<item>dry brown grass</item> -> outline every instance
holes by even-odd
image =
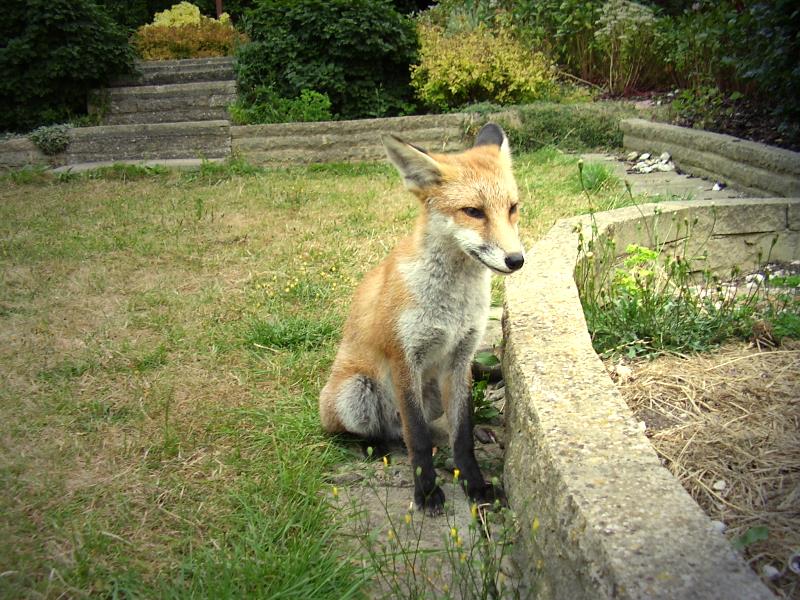
[[[778,350],[765,351],[740,343],[731,343],[714,353],[689,357],[663,356],[651,361],[634,363],[632,378],[617,384],[636,417],[647,424],[646,432],[664,463],[712,519],[725,523],[728,538],[735,541],[752,527],[767,526],[769,538],[747,546],[743,553],[756,571],[763,574],[767,564],[783,572],[783,577],[769,583],[775,592],[786,598],[800,598],[800,577],[786,568],[790,556],[800,550],[800,341],[787,341]]]

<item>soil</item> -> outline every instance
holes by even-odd
[[[800,341],[785,339],[781,346],[771,350],[757,344],[731,343],[710,354],[690,357],[668,356],[621,365],[607,364],[608,369],[637,419],[644,421],[646,433],[663,463],[681,482],[687,490],[734,545],[744,545],[742,553],[751,566],[780,598],[800,599]],[[767,538],[749,542],[747,536],[763,537]]]

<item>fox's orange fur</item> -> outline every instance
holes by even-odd
[[[329,380],[320,395],[321,420],[325,431],[354,433],[375,444],[403,438],[415,470],[415,502],[433,513],[440,512],[444,496],[436,484],[431,457],[431,440],[427,423],[447,412],[455,463],[461,471],[469,496],[480,501],[503,493],[485,483],[474,457],[471,414],[470,371],[472,357],[484,331],[489,307],[491,272],[508,274],[523,266],[523,250],[517,233],[518,202],[507,139],[499,127],[490,123],[480,131],[474,147],[460,154],[429,154],[394,137],[383,138],[388,155],[423,206],[412,234],[400,241],[387,258],[366,276],[356,292]]]

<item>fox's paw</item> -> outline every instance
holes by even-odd
[[[415,489],[414,498],[416,506],[418,510],[424,510],[430,516],[437,516],[444,513],[445,494],[437,484],[429,493],[425,493],[420,489]]]
[[[507,499],[503,487],[498,483],[486,482],[481,485],[475,486],[469,486],[467,490],[467,494],[472,501],[478,504],[489,504],[503,506],[507,506]]]

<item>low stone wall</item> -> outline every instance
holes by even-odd
[[[471,115],[461,114],[416,116],[358,120],[242,126],[231,127],[233,153],[254,164],[261,165],[276,165],[333,162],[370,161],[383,159],[386,155],[381,142],[381,134],[395,133],[428,150],[438,152],[464,149],[464,136],[473,119]]]
[[[69,165],[109,160],[122,161],[194,158],[224,158],[230,156],[230,126],[226,120],[196,122],[148,124],[75,128],[70,131],[70,142],[66,152],[65,164]]]
[[[107,102],[107,113],[103,120],[106,125],[148,124],[208,121],[228,119],[227,106],[236,100],[236,81],[197,82],[133,87],[122,87],[106,90],[103,102]],[[90,106],[90,112],[98,109]]]
[[[800,197],[800,153],[790,151],[740,139],[731,136],[637,119],[627,119],[620,122],[624,135],[623,144],[626,149],[653,153],[669,152],[678,166],[686,172],[699,176],[723,180],[752,195],[765,196]]]
[[[588,216],[559,221],[529,252],[524,270],[506,280],[504,328],[505,340],[504,368],[509,404],[505,482],[510,500],[521,522],[521,546],[530,567],[529,577],[539,583],[541,598],[587,600],[602,598],[644,599],[729,598],[767,599],[773,597],[683,488],[664,467],[593,350],[574,281],[579,231],[591,240],[592,228]],[[685,239],[687,224],[691,224],[692,236],[704,241],[719,268],[757,264],[759,249],[768,251],[774,236],[779,236],[771,258],[783,261],[800,256],[800,199],[735,199],[715,201],[673,202],[626,208],[596,215],[597,236],[612,236],[621,250],[629,243],[673,243]]]
[[[7,169],[20,169],[26,167],[42,166],[46,167],[54,164],[48,157],[41,152],[35,144],[26,137],[19,136],[6,140],[0,142],[0,170]]]

